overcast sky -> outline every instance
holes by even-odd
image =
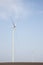
[[[11,51],[12,47],[11,49],[12,39],[12,22],[10,17],[11,15],[13,20],[16,24],[16,30],[14,34],[14,38],[15,44],[14,42],[15,46],[15,49],[14,47],[15,51],[15,62],[31,62],[36,61],[34,62],[38,61],[36,62],[42,61],[43,63],[43,0],[0,0],[0,62],[9,62],[10,61],[11,63]]]

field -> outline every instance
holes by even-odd
[[[43,65],[43,63],[38,62],[40,63],[34,63],[30,62],[32,63],[0,63],[0,65]]]

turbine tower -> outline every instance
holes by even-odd
[[[14,34],[16,27],[16,25],[13,21],[11,17],[12,23],[12,62],[14,62],[14,54],[15,56],[14,51]]]

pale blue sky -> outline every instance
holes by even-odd
[[[12,36],[12,29],[11,31],[12,27],[11,28],[12,24],[11,22],[12,22],[10,18],[11,15],[12,17],[12,18],[16,24],[16,30],[14,34],[14,39],[15,37],[14,41],[15,39],[15,62],[19,62],[17,61],[22,62],[28,62],[32,61],[30,62],[35,61],[43,61],[43,0],[0,0],[0,62],[11,61],[11,50]]]

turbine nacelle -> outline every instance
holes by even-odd
[[[16,24],[13,24],[13,27],[16,28]]]

